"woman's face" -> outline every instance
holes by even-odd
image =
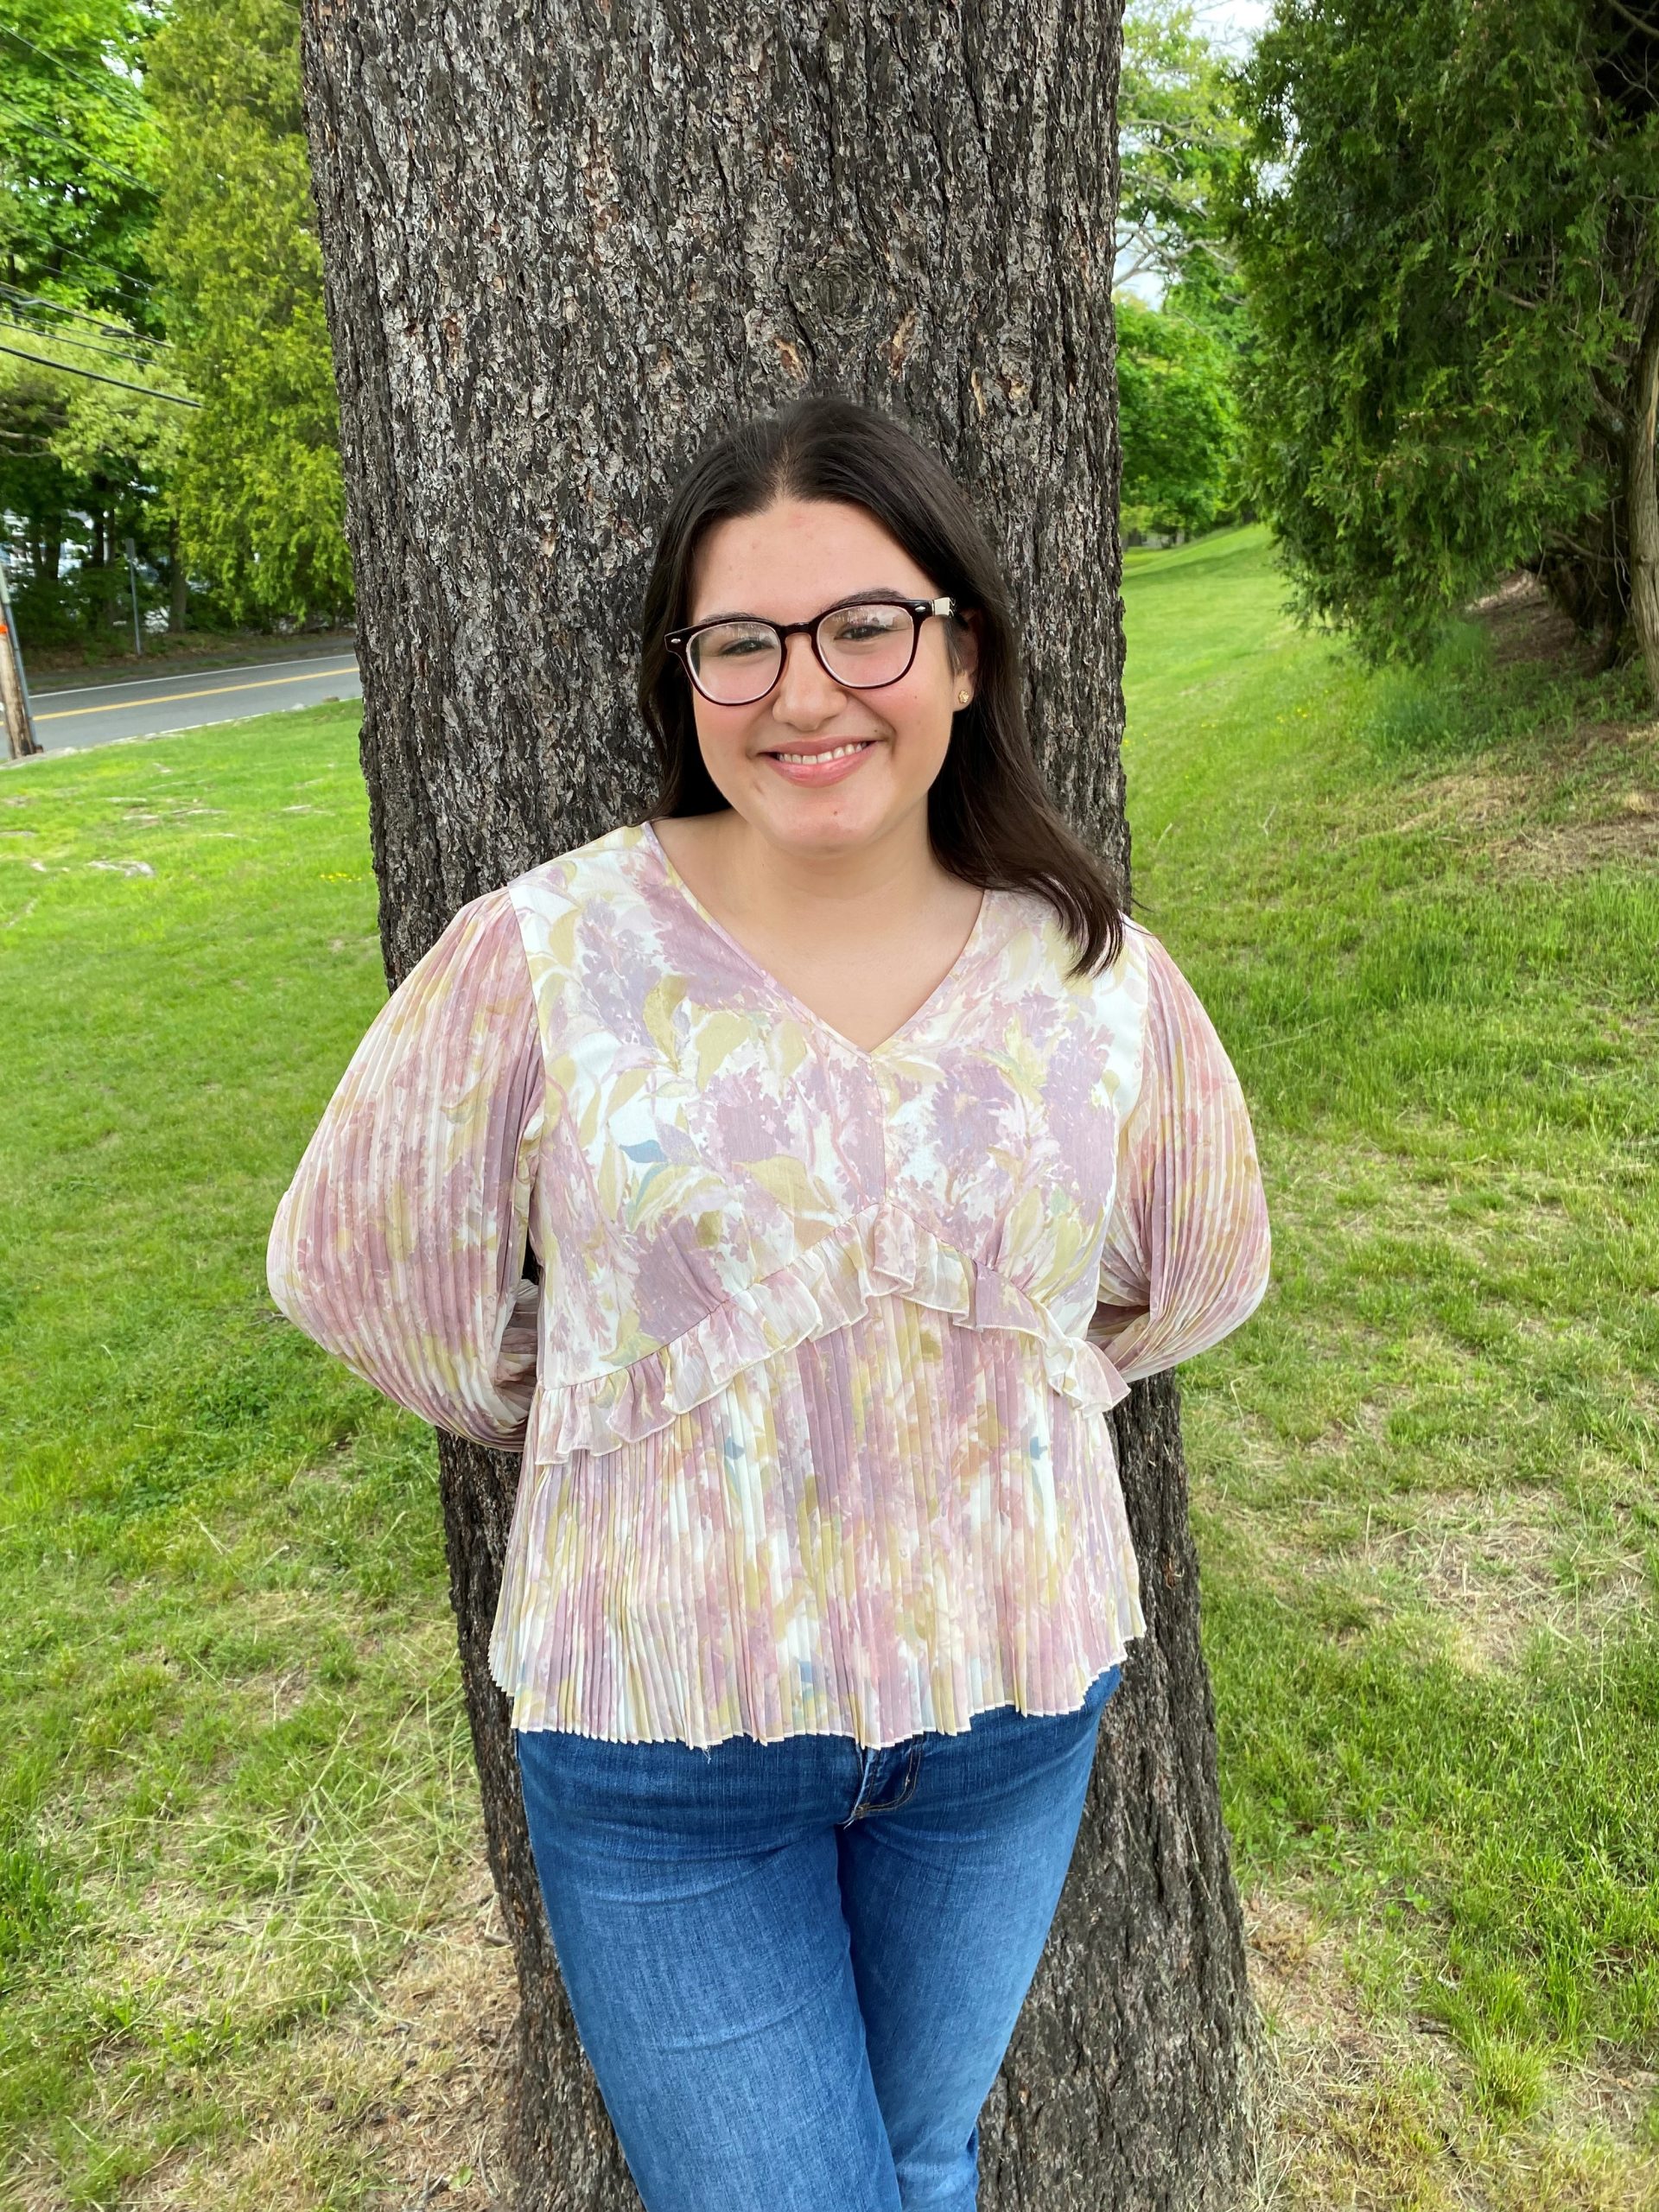
[[[951,670],[944,619],[933,616],[921,625],[913,663],[903,678],[878,689],[842,688],[824,671],[805,632],[788,637],[784,665],[773,690],[751,705],[721,706],[693,692],[696,728],[703,760],[715,787],[753,829],[783,847],[824,853],[879,841],[918,811],[944,760],[961,690],[973,690],[976,648],[971,633],[961,640],[966,668]],[[759,513],[716,524],[703,536],[694,561],[688,623],[741,613],[784,623],[812,619],[849,595],[879,588],[906,599],[936,598],[941,590],[866,509],[841,502],[785,499]],[[844,744],[859,748],[839,760],[804,766],[779,757],[790,753],[821,756]]]

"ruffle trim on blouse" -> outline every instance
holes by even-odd
[[[1106,1410],[1128,1397],[1129,1386],[1097,1344],[1068,1335],[1042,1305],[996,1271],[951,1247],[904,1209],[885,1203],[861,1213],[786,1266],[732,1294],[682,1335],[632,1363],[574,1383],[544,1388],[531,1415],[525,1457],[533,1465],[554,1464],[578,1451],[605,1453],[653,1433],[724,1390],[743,1370],[806,1342],[832,1334],[861,1319],[876,1298],[896,1294],[974,1330],[1010,1330],[1039,1340],[1049,1386],[1083,1411]]]

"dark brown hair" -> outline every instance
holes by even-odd
[[[689,621],[692,563],[703,534],[720,521],[759,513],[782,498],[855,504],[875,518],[931,579],[933,589],[979,613],[975,698],[957,714],[944,762],[928,792],[928,830],[934,854],[949,874],[983,887],[1034,892],[1052,904],[1078,950],[1073,976],[1115,961],[1122,943],[1122,904],[1107,868],[1071,832],[1047,792],[1036,764],[1022,708],[1018,643],[1007,590],[990,546],[963,493],[940,460],[888,416],[836,396],[809,394],[777,416],[751,420],[709,440],[676,491],[664,522],[642,607],[639,704],[658,761],[660,787],[644,818],[715,813],[728,804],[708,773],[697,741],[690,688],[682,664],[664,647],[664,634]],[[951,668],[961,669],[959,616],[945,620]]]

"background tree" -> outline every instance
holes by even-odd
[[[148,84],[163,127],[160,213],[149,249],[164,281],[169,328],[202,412],[191,422],[180,461],[176,494],[186,548],[193,563],[212,579],[216,607],[233,621],[340,620],[352,606],[352,582],[343,528],[338,419],[300,101],[298,0],[175,0],[152,49]]]
[[[20,595],[20,620],[48,639],[81,634],[94,642],[117,629],[128,638],[130,606],[124,543],[130,537],[142,568],[141,608],[169,605],[168,582],[181,585],[172,490],[186,411],[167,399],[143,396],[171,389],[156,356],[114,349],[113,326],[105,325],[101,350],[91,355],[57,332],[31,331],[22,343],[36,360],[54,362],[52,369],[0,355],[0,435],[15,423],[22,433],[10,461],[0,460],[0,495],[22,524],[29,578]],[[89,359],[116,382],[96,381],[80,373]],[[77,567],[65,576],[60,563],[66,539],[73,545]]]
[[[388,982],[401,980],[461,902],[645,810],[654,784],[632,697],[640,590],[666,492],[709,430],[819,385],[895,410],[944,454],[999,541],[1022,623],[1031,721],[1048,784],[1078,831],[1126,872],[1111,289],[1118,26],[1115,7],[928,5],[897,14],[812,3],[762,19],[702,0],[671,17],[490,1],[308,0],[305,76],[341,420],[366,687],[362,744]],[[1114,1418],[1150,1621],[1108,1715],[1082,1836],[1047,1955],[984,2120],[985,2205],[1137,2211],[1224,2204],[1245,2154],[1242,2085],[1249,2016],[1240,1923],[1221,1821],[1173,1382],[1141,1385]],[[440,1437],[440,1485],[491,1863],[515,1950],[523,1999],[511,2155],[524,2205],[619,2207],[632,2194],[564,2003],[526,1842],[505,1708],[485,1657],[517,1471],[515,1460]]]
[[[85,637],[94,645],[126,620],[127,582],[122,542],[130,535],[159,574],[176,568],[167,494],[178,431],[142,393],[181,374],[168,357],[144,248],[155,213],[159,133],[143,88],[143,67],[155,18],[134,0],[0,0],[0,518],[26,567],[19,599],[20,626],[33,638]]]
[[[1230,219],[1260,341],[1245,392],[1249,474],[1277,528],[1304,611],[1346,626],[1371,655],[1422,654],[1446,614],[1519,564],[1532,566],[1573,617],[1614,653],[1630,620],[1659,697],[1659,511],[1654,495],[1654,427],[1659,376],[1659,10],[1634,0],[1517,0],[1500,10],[1471,0],[1281,0],[1240,78],[1250,148]]]
[[[1211,288],[1232,277],[1234,256],[1225,226],[1229,182],[1243,141],[1228,59],[1198,27],[1194,10],[1185,0],[1133,0],[1124,11],[1119,110],[1121,181],[1116,224],[1116,283],[1157,296],[1185,283],[1205,283],[1199,267],[1207,266]]]
[[[1190,532],[1211,526],[1229,511],[1237,496],[1238,429],[1232,391],[1235,358],[1222,338],[1181,313],[1177,296],[1159,311],[1125,292],[1116,298],[1118,388],[1123,454],[1121,519],[1126,532]]]
[[[131,535],[176,628],[186,620],[188,572],[203,580],[194,612],[212,624],[338,620],[351,607],[334,397],[299,99],[297,0],[180,0],[163,13],[137,0],[0,0],[0,340],[34,358],[0,352],[0,512],[27,566],[19,614],[25,634],[47,640],[78,636],[103,652],[127,601],[122,541]],[[100,376],[200,397],[199,411],[175,410],[88,379]]]
[[[156,130],[141,88],[143,54],[155,19],[134,0],[0,0],[0,262],[8,303],[39,293],[107,310],[115,319],[146,328],[143,242],[153,216]]]
[[[55,594],[75,490],[69,471],[53,449],[53,440],[67,423],[68,379],[0,354],[0,531],[15,535],[13,550],[22,554],[31,587],[42,584]]]
[[[1249,318],[1225,224],[1228,183],[1243,144],[1228,60],[1200,29],[1185,0],[1135,0],[1125,12],[1120,108],[1121,192],[1116,231],[1118,389],[1123,462],[1122,524],[1129,534],[1186,532],[1210,527],[1237,512],[1243,493],[1236,387],[1249,341]]]

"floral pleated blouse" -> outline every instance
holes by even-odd
[[[1145,1625],[1107,1412],[1142,1376],[1211,1347],[1252,1312],[1268,1283],[1269,1236],[1252,1131],[1235,1072],[1199,1001],[1158,940],[1132,923],[1109,969],[1068,980],[1075,948],[1037,895],[988,890],[960,957],[920,1008],[874,1051],[856,1047],[772,977],[695,898],[648,823],[623,825],[466,905],[372,1020],[305,1151],[269,1237],[270,1291],[294,1323],[390,1398],[448,1432],[523,1455],[490,1659],[518,1727],[694,1745],[834,1732],[881,1747],[1008,1702],[1031,1715],[1069,1712]]]

